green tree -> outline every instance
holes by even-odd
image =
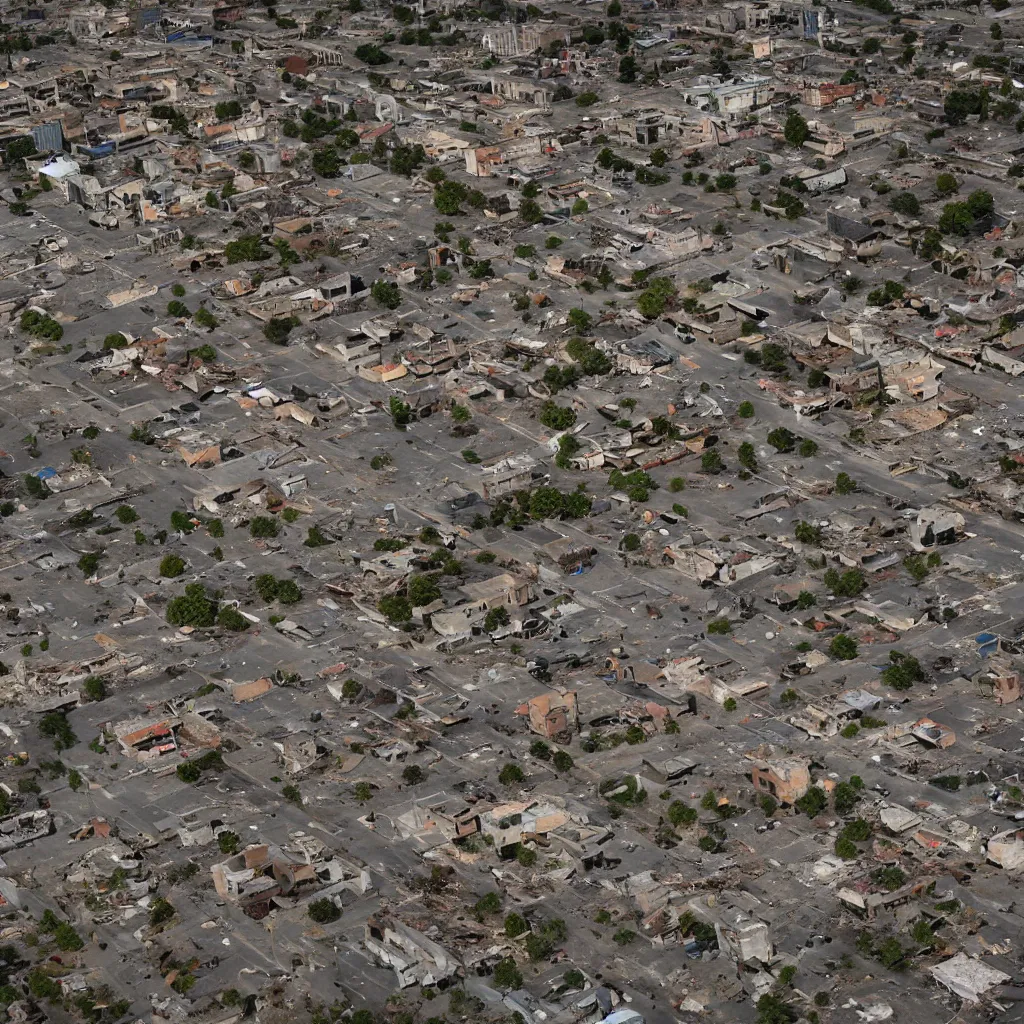
[[[217,603],[208,597],[203,583],[187,584],[183,595],[174,598],[167,604],[166,617],[169,623],[176,626],[188,625],[197,628],[207,628],[213,625],[216,619]]]
[[[912,192],[906,191],[901,191],[891,199],[889,204],[891,209],[895,212],[909,216],[917,216],[921,211],[920,203],[917,198]]]
[[[58,752],[72,747],[78,742],[77,738],[65,716],[58,712],[48,712],[41,717],[38,728],[41,735],[52,740],[55,748]]]
[[[800,148],[809,136],[809,127],[807,122],[796,110],[791,110],[787,116],[784,127],[784,138],[789,145],[795,148]]]
[[[379,306],[389,309],[395,309],[400,305],[402,300],[400,288],[397,284],[378,279],[371,285],[371,296]]]
[[[435,186],[434,193],[434,207],[442,214],[450,216],[459,214],[461,205],[467,198],[469,190],[464,184],[454,181],[444,181]]]
[[[160,564],[159,572],[162,577],[169,578],[174,578],[181,575],[185,571],[186,564],[184,560],[176,554],[171,553],[163,557]]]
[[[277,537],[280,531],[280,525],[277,519],[271,516],[257,515],[249,522],[249,533],[254,538],[260,539],[273,538]]]
[[[846,634],[841,633],[833,638],[829,646],[829,655],[838,660],[852,660],[857,657],[858,649],[858,645],[855,639]]]
[[[106,688],[103,679],[94,675],[87,677],[82,685],[82,691],[89,700],[95,702],[104,700],[106,696]]]
[[[493,976],[495,984],[501,990],[516,990],[523,987],[523,978],[514,961],[511,957],[506,957],[495,966]]]
[[[525,780],[525,776],[522,770],[519,766],[511,762],[507,762],[502,768],[498,775],[498,780],[502,785],[511,786],[520,784]]]
[[[319,924],[327,924],[338,920],[342,915],[342,911],[333,900],[326,897],[321,897],[310,902],[307,908],[307,913],[311,920]]]
[[[701,467],[704,472],[714,475],[722,471],[724,464],[720,454],[716,447],[703,452],[701,458]]]

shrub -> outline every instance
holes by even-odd
[[[41,500],[47,498],[52,493],[44,481],[34,474],[28,473],[23,476],[23,485],[28,496]]]
[[[504,930],[507,937],[511,938],[515,938],[529,931],[529,926],[526,920],[519,914],[515,912],[511,912],[505,916],[504,925]]]
[[[177,766],[176,771],[177,776],[181,781],[191,784],[199,781],[202,776],[202,768],[194,761],[187,761]]]
[[[748,401],[743,401],[737,409],[737,415],[742,418],[752,418],[755,414],[755,408],[752,402]]]
[[[280,529],[280,525],[277,519],[270,516],[256,516],[250,521],[249,528],[250,535],[255,538],[274,538],[278,536]]]
[[[856,640],[848,635],[842,633],[834,637],[829,646],[829,652],[830,656],[839,660],[851,660],[857,657],[858,647]]]
[[[319,924],[327,924],[338,920],[342,915],[341,909],[330,899],[326,897],[321,897],[310,902],[307,908],[307,913],[311,920]]]
[[[847,495],[853,493],[857,488],[857,483],[844,472],[840,472],[836,478],[834,487],[837,494],[842,495]]]
[[[797,439],[793,433],[787,429],[782,427],[774,429],[767,435],[766,441],[780,452],[792,450]]]
[[[571,770],[574,766],[574,761],[570,754],[564,751],[559,750],[554,753],[552,760],[553,765],[558,772],[563,773]]]
[[[217,603],[209,598],[202,583],[187,584],[183,595],[173,598],[168,604],[166,612],[167,621],[174,626],[191,626],[197,628],[206,628],[214,625],[217,609]]]
[[[840,574],[835,568],[827,570],[824,576],[824,582],[836,597],[855,597],[868,587],[863,571],[859,569],[849,569]]]
[[[100,677],[92,675],[86,678],[82,686],[82,691],[90,701],[96,702],[104,700],[106,696],[106,690],[104,682]]]
[[[899,888],[905,884],[906,880],[906,876],[902,869],[896,865],[888,865],[872,872],[872,880],[881,887],[886,890],[891,892]]]
[[[909,690],[915,682],[922,682],[925,678],[925,674],[917,659],[898,651],[891,651],[889,657],[890,665],[881,671],[881,679],[886,685],[898,690]]]
[[[159,572],[162,577],[169,578],[174,578],[180,576],[184,572],[186,565],[185,561],[181,557],[176,554],[171,553],[163,557],[160,563]]]
[[[101,553],[91,552],[82,555],[78,561],[78,568],[82,571],[84,576],[89,577],[95,574],[103,557]]]
[[[718,473],[725,467],[720,454],[717,449],[712,448],[711,450],[704,451],[701,458],[701,467],[704,472],[714,475]]]
[[[129,505],[121,505],[115,511],[115,517],[123,524],[127,525],[138,521],[140,517],[134,508]]]
[[[828,801],[825,793],[820,787],[812,785],[804,796],[795,801],[794,806],[808,817],[812,819],[825,809]]]
[[[175,911],[172,905],[164,897],[157,897],[150,906],[149,922],[152,927],[156,927],[172,919],[175,915]]]
[[[310,526],[307,531],[307,538],[303,543],[305,547],[314,548],[330,545],[332,540],[324,535],[317,526]]]
[[[503,990],[513,990],[522,988],[523,978],[511,956],[503,959],[495,966],[493,978],[496,986]]]
[[[511,786],[521,784],[525,779],[525,775],[518,765],[508,762],[502,768],[498,775],[498,780],[502,785]]]
[[[666,813],[666,816],[671,824],[676,827],[681,826],[689,826],[695,823],[698,818],[698,814],[696,810],[679,800],[675,800],[669,806]]]
[[[724,635],[731,632],[731,624],[727,618],[720,618],[707,623],[706,632],[712,635]]]
[[[221,628],[237,632],[241,632],[247,630],[249,626],[248,620],[235,608],[229,605],[224,605],[219,611],[217,618],[217,623]]]
[[[409,785],[415,785],[423,781],[427,778],[427,774],[419,765],[407,765],[403,770],[402,775],[403,782]]]
[[[217,835],[218,847],[222,853],[229,856],[237,854],[240,848],[240,838],[234,831],[222,831]]]
[[[406,589],[409,602],[414,607],[420,607],[428,605],[441,598],[441,592],[437,582],[437,574],[416,573],[409,578]]]
[[[406,598],[401,596],[387,596],[378,601],[377,610],[392,623],[398,623],[410,620],[412,616],[411,606]]]
[[[176,532],[185,533],[191,533],[195,527],[192,518],[189,514],[179,510],[176,510],[171,513],[170,520],[170,525]]]
[[[833,792],[833,801],[836,812],[844,815],[849,813],[853,810],[861,798],[856,788],[847,782],[839,782],[836,786]]]
[[[561,406],[549,400],[541,408],[539,418],[541,423],[551,429],[560,431],[568,429],[575,424],[577,416],[572,408]]]
[[[841,835],[852,842],[864,842],[871,838],[871,826],[864,818],[856,818],[846,824],[843,829]]]

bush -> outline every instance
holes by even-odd
[[[898,690],[909,690],[915,682],[922,682],[925,678],[925,674],[917,659],[898,651],[891,651],[889,657],[890,665],[881,671],[881,679],[886,685]]]
[[[857,657],[858,647],[856,640],[848,635],[842,633],[834,637],[829,646],[829,652],[830,656],[839,660],[852,660]]]
[[[59,752],[75,745],[78,740],[65,716],[58,712],[50,712],[42,716],[38,726],[40,734],[53,740],[55,749]]]
[[[277,519],[270,516],[256,516],[250,521],[249,528],[250,535],[255,538],[274,538],[278,536],[280,529],[280,525]]]
[[[755,408],[752,402],[748,401],[744,401],[739,406],[737,410],[737,415],[742,418],[752,418],[755,414]]]
[[[44,481],[34,474],[28,473],[23,476],[23,485],[28,496],[41,500],[47,498],[52,493]]]
[[[222,831],[217,835],[218,846],[221,852],[226,855],[231,856],[237,854],[240,848],[240,838],[234,831]]]
[[[101,553],[91,552],[82,555],[78,561],[77,565],[85,577],[90,577],[95,574],[103,557]]]
[[[172,553],[163,557],[160,563],[159,570],[160,576],[167,578],[174,578],[180,576],[184,572],[186,565],[185,561],[178,555]]]
[[[720,618],[707,623],[706,632],[712,635],[724,635],[731,632],[731,624],[727,618]]]
[[[888,865],[872,872],[872,880],[882,888],[890,892],[894,891],[902,886],[906,883],[906,876],[902,869],[895,865]]]
[[[115,511],[115,517],[123,524],[127,525],[138,521],[140,517],[134,508],[129,505],[121,505]]]
[[[82,691],[90,701],[96,702],[104,700],[106,696],[106,690],[104,682],[99,676],[88,676],[82,685]]]
[[[720,454],[717,449],[712,448],[703,452],[701,459],[701,465],[702,471],[713,475],[718,473],[724,468],[724,464]]]
[[[326,897],[321,897],[310,902],[307,908],[307,913],[311,920],[319,924],[327,924],[338,920],[342,915],[341,909],[330,899]]]
[[[176,769],[177,776],[181,781],[191,784],[199,781],[202,776],[202,768],[194,761],[187,761],[178,765]]]
[[[836,478],[834,487],[837,494],[845,496],[856,491],[857,487],[857,483],[844,472],[840,472]]]
[[[307,531],[307,537],[303,544],[309,548],[313,548],[327,546],[332,543],[331,539],[324,535],[317,526],[310,526]]]
[[[514,990],[522,988],[523,978],[511,956],[503,959],[495,966],[493,978],[496,986],[503,990]]]
[[[675,800],[669,806],[666,813],[666,817],[673,826],[689,826],[695,823],[698,818],[698,814],[696,810],[679,800]]]
[[[392,623],[398,623],[410,620],[412,616],[411,606],[406,598],[401,596],[387,596],[378,601],[377,610]]]
[[[560,431],[568,429],[575,424],[577,416],[574,410],[568,407],[559,406],[555,402],[548,400],[541,408],[539,418],[541,423],[551,429]]]
[[[219,611],[217,618],[217,623],[221,628],[237,632],[241,632],[247,630],[249,626],[249,621],[235,608],[229,605],[225,605]]]
[[[768,443],[781,452],[792,450],[796,442],[797,438],[792,432],[785,428],[776,428],[769,432],[766,439]]]
[[[152,927],[156,927],[172,919],[175,915],[175,911],[172,905],[164,897],[157,897],[150,906],[149,922]]]
[[[508,938],[515,938],[529,931],[529,926],[526,920],[519,914],[515,912],[511,912],[505,917],[504,924],[504,929],[505,933]]]
[[[570,754],[564,751],[559,750],[554,753],[552,760],[553,765],[558,772],[562,773],[570,771],[574,766],[574,761]]]
[[[408,600],[413,607],[420,607],[431,604],[441,598],[441,592],[437,582],[436,574],[417,573],[409,577],[406,588]]]
[[[525,780],[525,776],[522,770],[515,763],[507,762],[502,768],[498,775],[498,780],[502,785],[511,786],[520,784]]]
[[[217,603],[208,597],[203,584],[198,582],[186,585],[183,595],[174,598],[168,604],[166,614],[167,621],[174,626],[191,626],[197,628],[208,628],[214,624],[217,610]]]
[[[865,819],[857,818],[847,823],[844,827],[841,835],[852,842],[863,842],[869,840],[872,834],[870,825]]]
[[[824,582],[836,597],[856,597],[867,588],[867,582],[862,569],[849,569],[840,574],[837,569],[831,568],[824,574]]]
[[[813,819],[827,807],[827,796],[820,787],[812,785],[804,796],[795,801],[794,806],[809,818]]]
[[[427,777],[427,773],[418,765],[409,765],[404,768],[402,774],[403,782],[408,785],[415,785],[424,781]]]
[[[901,191],[891,199],[889,204],[891,209],[895,212],[908,216],[917,216],[921,210],[920,203],[917,198],[912,192],[906,191]]]

